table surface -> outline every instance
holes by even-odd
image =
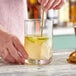
[[[54,51],[53,55],[53,59],[51,63],[48,65],[18,65],[10,64],[6,63],[1,60],[0,61],[0,76],[76,76],[76,64],[71,64],[66,61],[66,60],[71,52],[75,50],[57,50],[55,51]]]

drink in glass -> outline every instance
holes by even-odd
[[[34,20],[28,19],[30,20],[25,20],[25,30],[24,45],[25,49],[27,52],[29,56],[30,57],[26,60],[24,61],[28,64],[47,64],[51,62],[52,58],[53,47],[52,42],[53,41],[52,38],[52,27],[53,23],[52,25],[52,20],[45,20],[44,24],[45,22],[45,25],[43,27],[43,34],[41,37],[41,20],[32,19]]]

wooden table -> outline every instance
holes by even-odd
[[[55,51],[54,51],[53,55],[53,59],[51,63],[48,65],[39,65],[41,66],[37,65],[14,65],[6,63],[1,60],[0,61],[0,76],[76,76],[76,64],[70,64],[65,60],[69,57],[67,56],[74,50],[57,50]]]

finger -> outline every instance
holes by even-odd
[[[8,48],[9,51],[11,55],[16,61],[18,63],[24,64],[25,63],[24,58],[23,58],[20,56],[19,56],[17,51],[11,43]]]
[[[59,0],[53,0],[52,5],[51,3],[48,9],[53,9],[56,4],[57,4]]]
[[[60,9],[61,7],[64,3],[64,1],[62,0],[60,2],[53,7],[53,9]]]
[[[23,46],[20,42],[16,37],[13,37],[13,44],[17,50],[21,53],[23,57],[27,59],[28,57],[28,55]]]
[[[43,6],[45,7],[48,3],[50,0],[44,0],[46,1],[42,0],[44,1]]]
[[[47,4],[49,0],[38,0],[38,1],[41,5],[43,9],[44,9],[44,8]]]
[[[8,62],[15,62],[15,61],[10,55],[7,49],[3,49],[2,51],[3,51],[1,55],[4,60]]]
[[[4,60],[8,55],[8,54],[7,50],[3,48],[1,51],[1,56]]]
[[[7,48],[8,54],[8,55],[5,59],[5,61],[12,63],[15,63],[16,61],[11,55],[8,49]]]
[[[42,0],[41,2],[41,6],[43,6],[43,7],[47,4],[49,0]]]
[[[53,5],[56,0],[51,0],[53,1],[49,0],[48,1],[47,3],[44,7],[45,12],[46,11],[51,7],[51,9]]]
[[[39,3],[43,2],[41,1],[43,0],[38,0]]]
[[[46,6],[49,0],[38,0],[39,4],[40,2],[43,7]]]
[[[8,58],[7,56],[4,60],[7,62],[11,63],[15,63],[16,62],[14,58],[9,55],[8,54]]]

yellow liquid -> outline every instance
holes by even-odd
[[[25,49],[27,52],[29,56],[29,59],[41,60],[45,59],[49,59],[52,55],[52,38],[48,39],[50,38],[44,36],[40,37],[42,36],[27,36],[25,37],[25,41],[24,45]]]

